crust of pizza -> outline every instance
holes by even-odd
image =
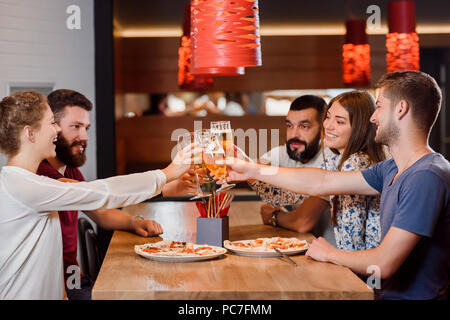
[[[259,238],[251,240],[246,240],[230,242],[229,240],[224,241],[224,245],[226,248],[245,251],[254,252],[272,252],[275,250],[272,248],[277,248],[282,251],[294,251],[304,249],[308,247],[308,244],[306,240],[300,240],[296,238],[289,238],[274,237],[270,238]]]
[[[142,245],[136,245],[134,250],[157,256],[178,256],[183,257],[202,256],[211,255],[219,253],[224,253],[226,250],[222,248],[206,245],[197,245],[192,243],[186,242],[181,242],[168,240],[164,240],[156,243],[150,243]]]

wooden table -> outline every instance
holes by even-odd
[[[143,238],[127,232],[115,231],[92,293],[92,299],[171,299],[178,300],[193,299],[206,300],[250,299],[254,300],[275,299],[373,299],[373,291],[352,272],[348,268],[327,263],[317,262],[306,258],[304,254],[292,256],[298,268],[280,258],[263,258],[247,257],[228,254],[214,260],[186,263],[167,263],[152,261],[134,254],[134,245],[160,241],[160,239],[195,242],[197,210],[194,203],[184,202],[155,202],[126,207],[126,211],[131,214],[138,214],[157,221],[162,225],[164,232],[163,237]],[[310,240],[314,237],[310,234],[301,234],[261,224],[259,209],[263,202],[233,202],[230,211],[230,241],[274,236],[293,237]]]

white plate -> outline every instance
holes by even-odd
[[[224,242],[224,247],[228,250],[238,255],[244,256],[255,257],[280,257],[280,254],[276,252],[276,251],[272,249],[271,251],[255,251],[254,249],[244,248],[238,248],[230,247],[227,242]],[[283,253],[287,255],[293,255],[298,254],[304,252],[308,250],[308,245],[306,241],[302,239],[306,244],[306,246],[300,249],[295,249],[279,250]],[[229,243],[232,243],[236,242],[245,243],[254,240],[241,240],[239,241],[234,241]]]
[[[228,251],[226,249],[219,247],[212,246],[208,245],[194,245],[194,249],[203,246],[207,246],[215,249],[219,252],[213,254],[198,256],[165,256],[149,253],[141,250],[149,247],[149,244],[142,245],[135,245],[135,253],[145,258],[156,261],[163,262],[192,262],[213,259],[222,255]]]

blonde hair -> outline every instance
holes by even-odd
[[[0,103],[0,150],[8,156],[14,156],[19,152],[20,146],[20,131],[26,126],[30,126],[36,129],[40,129],[40,122],[43,118],[45,112],[47,99],[46,101],[45,96],[35,91],[21,91],[23,92],[18,92],[4,98]]]

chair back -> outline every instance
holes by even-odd
[[[78,221],[78,237],[80,248],[80,255],[79,257],[80,267],[83,274],[90,278],[89,271],[88,262],[87,249],[85,237],[86,230],[91,229],[89,230],[93,230],[93,227],[91,223],[85,218],[79,218]]]
[[[101,266],[102,262],[102,256],[97,236],[93,229],[87,229],[85,233],[85,238],[87,250],[88,266],[90,281],[95,282]]]

